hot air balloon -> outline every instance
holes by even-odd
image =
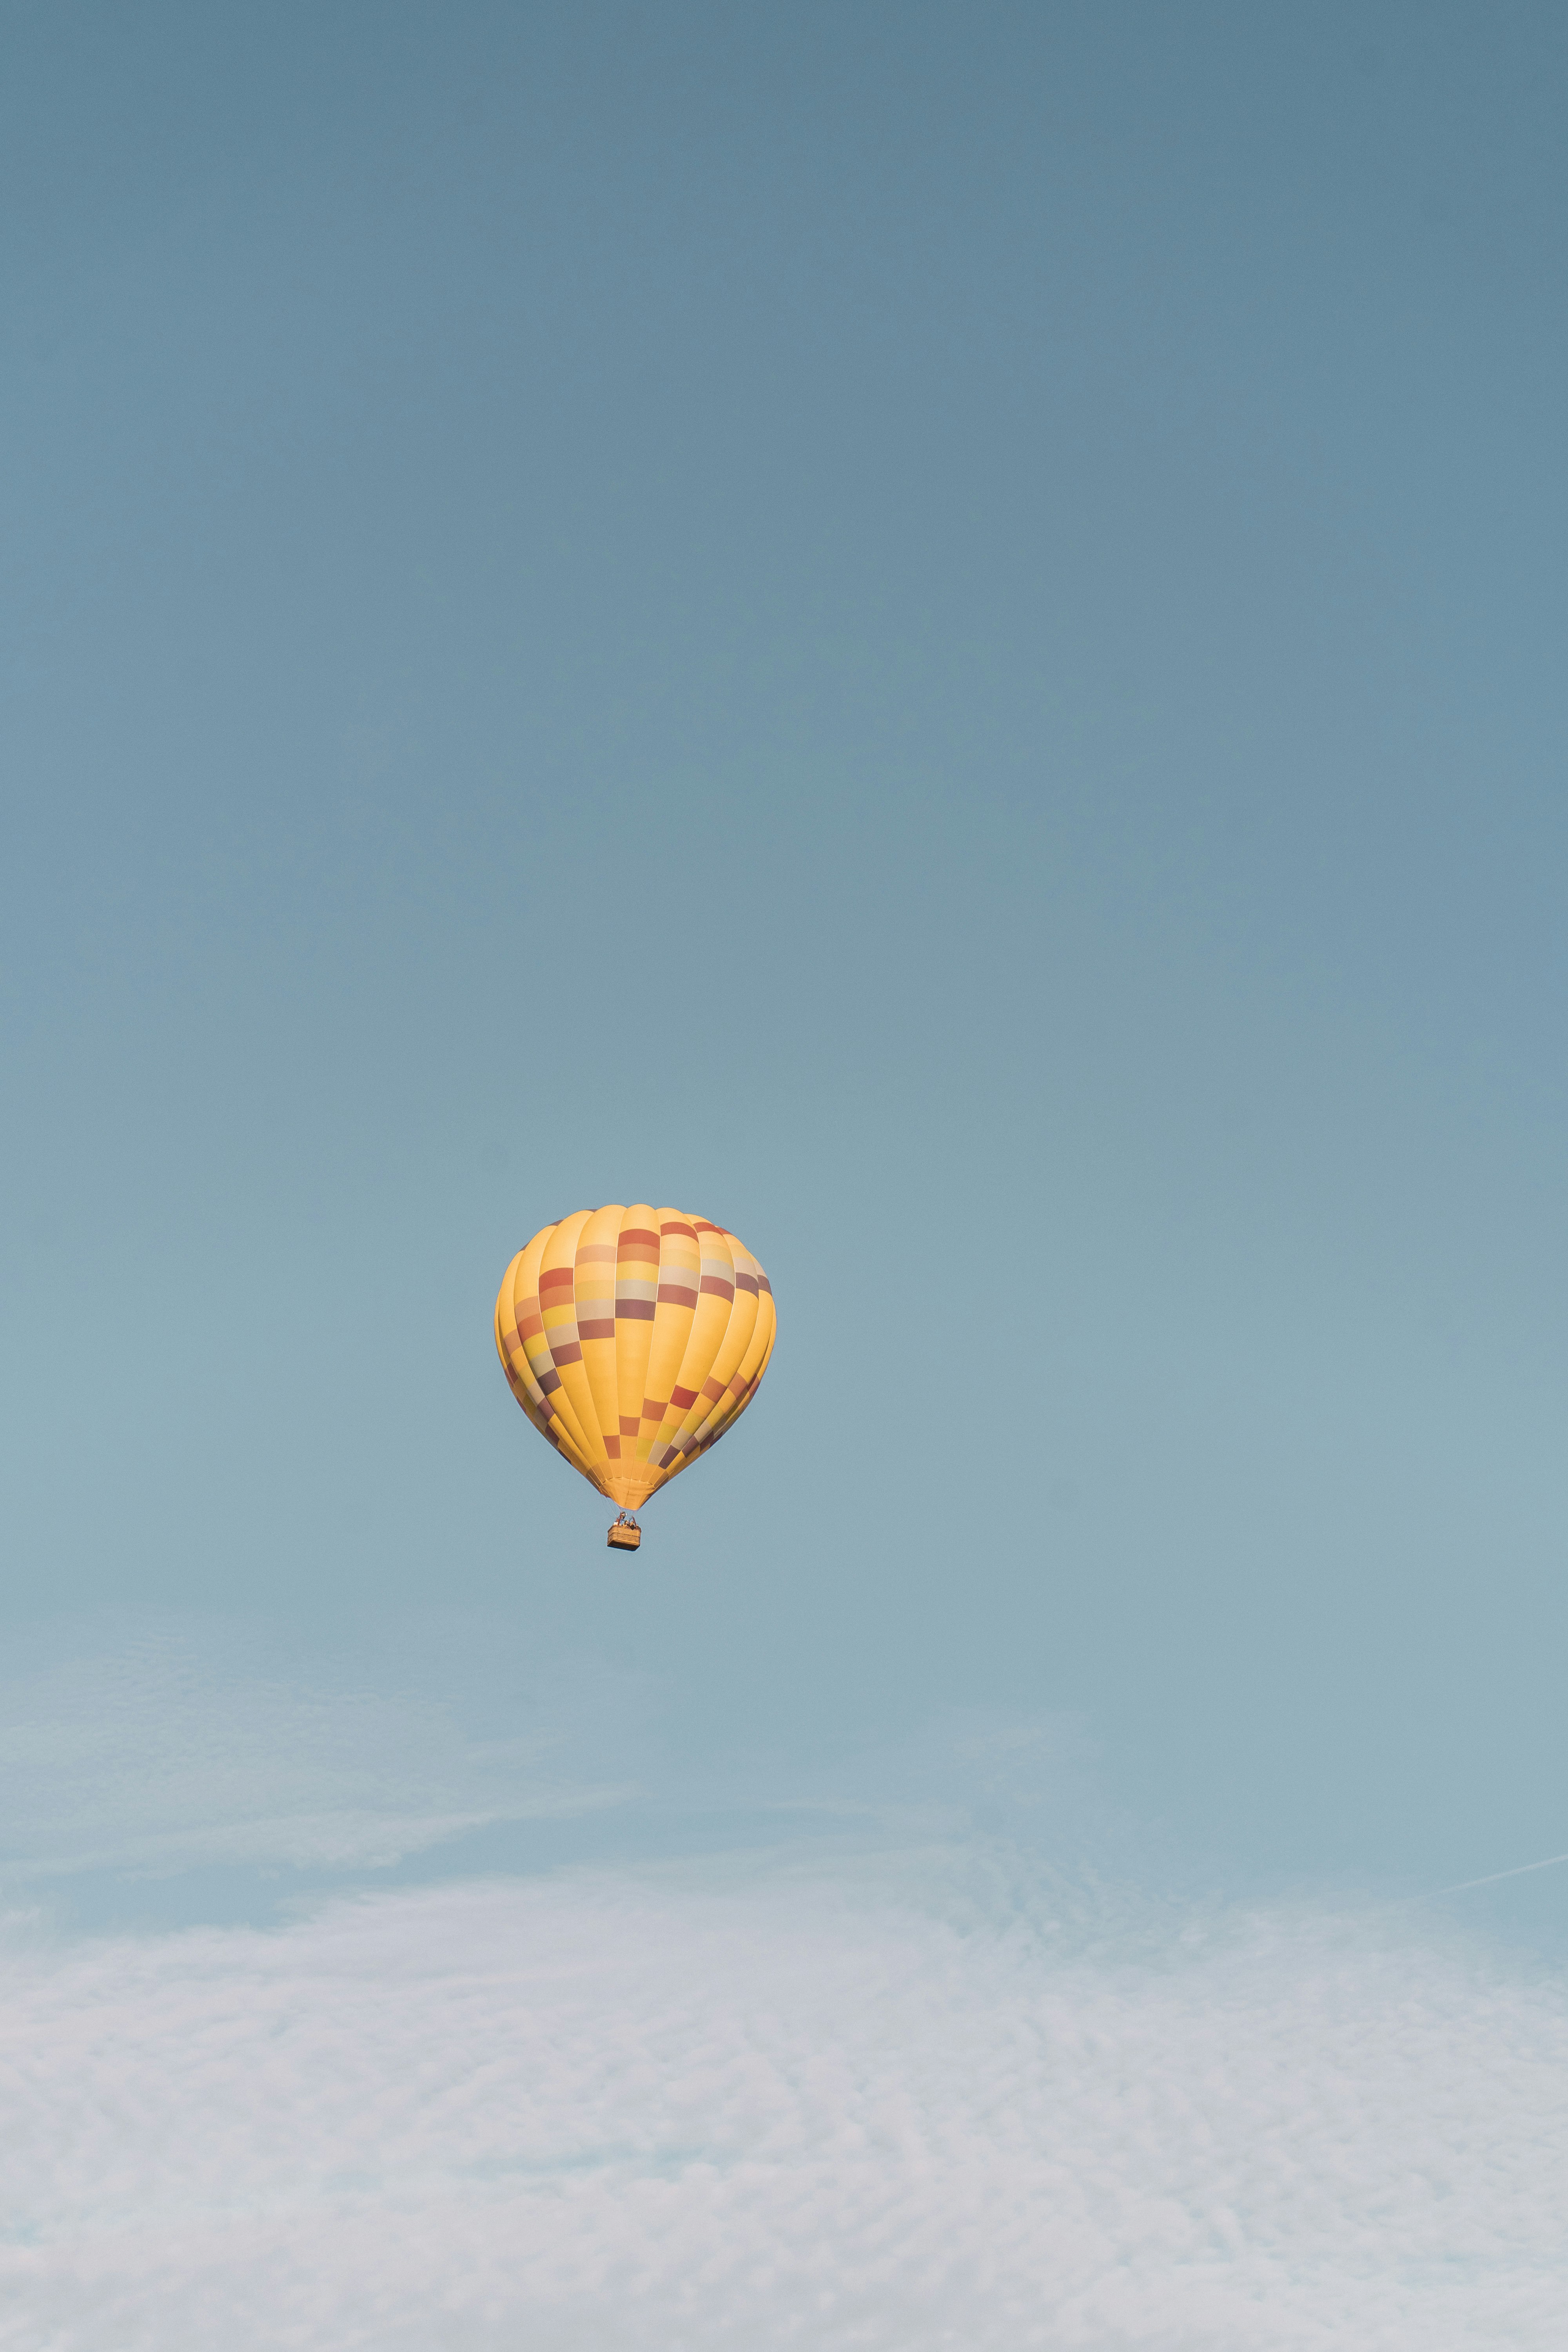
[[[769,1278],[731,1233],[708,1221],[668,1207],[611,1205],[545,1225],[510,1262],[496,1301],[495,1338],[503,1370],[523,1412],[559,1454],[621,1511],[607,1538],[612,1549],[636,1549],[641,1541],[635,1514],[651,1496],[725,1434],[750,1402],[768,1365],[776,1328]]]

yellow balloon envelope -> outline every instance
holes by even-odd
[[[536,1429],[605,1496],[632,1513],[726,1433],[752,1400],[770,1360],[776,1324],[771,1286],[760,1265],[727,1229],[668,1207],[611,1205],[574,1214],[542,1229],[509,1265],[496,1303],[495,1335],[501,1363],[517,1401]]]

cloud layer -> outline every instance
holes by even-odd
[[[470,1884],[345,1903],[276,1933],[204,1930],[57,1948],[19,1937],[7,1956],[0,2344],[21,2352],[1008,2352],[1160,2347],[1160,2352],[1473,2352],[1560,2344],[1568,2279],[1561,2216],[1568,2210],[1568,2015],[1558,1986],[1351,1918],[1173,1916],[1039,1885],[1005,1856],[895,1874],[838,1863]]]

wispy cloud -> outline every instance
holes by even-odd
[[[479,1738],[446,1700],[426,1689],[377,1685],[247,1668],[218,1643],[180,1633],[55,1661],[0,1685],[0,1876],[12,1886],[96,1868],[166,1873],[216,1863],[324,1869],[383,1866],[460,1832],[492,1822],[574,1813],[615,1801],[625,1782],[570,1769],[549,1709],[526,1709],[501,1737]]]
[[[1014,2352],[1157,2347],[1161,2352],[1477,2352],[1560,2344],[1568,2276],[1561,2219],[1568,2205],[1568,2012],[1558,1987],[1386,1924],[1305,1914],[1184,1915],[1041,1885],[999,1852],[939,1870],[918,1894],[908,1868],[742,1865],[448,1886],[341,1905],[277,1933],[203,1931],[55,1948],[19,1939],[7,1959],[1,2344],[22,2352],[246,2352],[287,2343],[308,2352]]]

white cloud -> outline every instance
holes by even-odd
[[[1366,1921],[1279,1916],[1186,1920],[1043,1895],[994,1857],[962,1902],[862,1864],[584,1875],[379,1895],[271,1933],[206,1931],[57,1948],[18,1940],[8,1956],[0,2203],[11,2222],[0,2263],[0,2345],[19,2352],[1478,2352],[1560,2345],[1568,2294],[1568,2014],[1557,1986]]]
[[[448,1704],[428,1691],[365,1687],[247,1670],[219,1644],[180,1634],[50,1663],[0,1685],[0,1870],[11,1885],[100,1867],[158,1873],[215,1863],[322,1868],[376,1867],[488,1822],[582,1811],[625,1795],[625,1784],[564,1770],[545,1712],[534,1708],[528,1728],[499,1738],[475,1738]]]

